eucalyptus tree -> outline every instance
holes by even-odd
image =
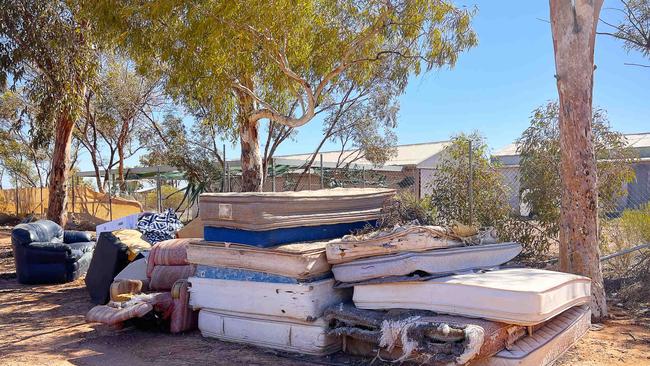
[[[44,182],[49,175],[49,158],[51,151],[51,140],[37,147],[33,142],[34,136],[30,133],[34,128],[37,111],[24,89],[18,89],[14,91],[8,90],[0,95],[0,167],[12,175],[15,180],[32,187],[44,187]]]
[[[72,134],[75,120],[79,117],[83,104],[83,99],[88,83],[92,80],[95,73],[96,56],[87,22],[78,20],[75,8],[60,0],[43,1],[37,0],[4,0],[0,14],[0,85],[4,87],[24,86],[37,109],[34,132],[34,144],[42,146],[53,138],[54,144],[51,159],[51,171],[49,179],[49,199],[47,217],[63,225],[66,221],[67,184],[70,167],[70,154]]]
[[[650,58],[650,0],[620,0],[621,8],[610,8],[611,19],[606,20],[601,18],[601,23],[606,26],[604,30],[596,33],[598,34],[607,35],[623,41],[624,48],[628,51],[634,50],[639,52],[644,56]],[[639,65],[633,64],[637,66],[650,67],[650,65]]]
[[[559,225],[559,264],[561,270],[589,277],[592,281],[592,292],[591,310],[593,319],[598,320],[608,315],[601,267],[598,240],[598,182],[592,124],[592,113],[595,35],[603,0],[585,1],[550,0],[550,17],[555,59],[557,88],[559,97],[559,132],[561,195],[561,205]]]
[[[222,0],[188,1],[169,0],[151,1],[127,0],[119,2],[101,0],[97,1],[82,1],[89,16],[105,36],[124,47],[142,70],[165,74],[167,92],[180,100],[210,100],[213,114],[220,116],[218,122],[237,131],[241,152],[243,191],[261,190],[263,177],[259,138],[259,122],[266,119],[291,128],[303,126],[313,119],[320,109],[327,108],[326,99],[342,99],[344,81],[353,81],[360,85],[370,82],[375,74],[388,63],[393,71],[393,83],[405,86],[410,75],[436,67],[454,66],[460,53],[478,43],[470,24],[474,10],[459,8],[446,1],[435,0],[373,1],[361,2],[349,0],[282,0],[266,1]],[[299,109],[292,114],[287,106],[297,99]]]
[[[165,99],[160,90],[160,82],[140,75],[129,60],[111,53],[106,53],[102,58],[96,84],[88,89],[84,97],[84,106],[82,116],[76,122],[75,137],[88,153],[94,170],[96,183],[99,191],[104,192],[110,175],[109,171],[117,166],[117,178],[121,190],[125,190],[125,160],[135,155],[144,147],[140,142],[140,136],[149,123],[145,115],[162,111],[165,106]],[[102,179],[101,170],[105,171]]]

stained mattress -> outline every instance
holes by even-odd
[[[473,269],[498,266],[515,258],[522,250],[521,245],[516,243],[502,243],[435,250],[425,252],[407,253],[363,259],[347,263],[334,265],[332,269],[335,278],[342,282],[357,282],[376,278],[407,275],[418,271],[430,274],[446,274]]]
[[[325,242],[287,244],[264,249],[245,245],[231,244],[219,242],[204,242],[189,245],[187,252],[188,261],[195,264],[244,269],[263,272],[300,279],[312,278],[329,272],[331,268],[327,261],[325,253]]]
[[[360,188],[336,188],[322,190],[291,192],[276,192],[216,193],[201,194],[200,199],[200,217],[205,226],[257,231],[308,226],[316,226],[377,220],[385,201],[394,196],[394,190],[388,189]],[[211,240],[206,235],[205,240]]]
[[[408,227],[397,227],[388,231],[381,231],[361,236],[346,236],[340,239],[335,239],[329,242],[326,249],[327,259],[330,264],[337,264],[349,262],[364,258],[393,254],[403,252],[417,252],[461,246],[464,245],[460,238],[449,230],[438,226],[410,226]]]
[[[324,355],[336,352],[341,349],[341,339],[336,336],[326,334],[327,325],[323,320],[319,319],[312,322],[304,322],[296,320],[265,316],[256,316],[233,312],[220,312],[207,309],[202,309],[199,313],[199,327],[203,336],[216,338],[226,341],[249,344],[293,352],[316,355]]]
[[[553,364],[557,359],[580,339],[590,328],[591,313],[587,306],[579,306],[570,309],[557,316],[532,334],[516,342],[511,346],[499,352],[493,357],[481,361],[471,365],[484,366],[512,366],[516,365],[529,366],[544,366]]]
[[[357,307],[363,309],[389,309],[393,308],[430,310],[441,313],[481,318],[519,325],[535,325],[547,320],[574,306],[587,303],[590,299],[590,279],[582,276],[544,270],[520,268],[454,275],[422,282],[406,282],[358,285],[354,287],[354,302]]]
[[[208,309],[219,311],[231,311],[253,315],[272,316],[278,316],[308,321],[319,318],[327,306],[351,299],[350,292],[346,289],[333,289],[334,279],[327,279],[313,282],[292,284],[282,283],[232,280],[191,277],[187,280],[191,283],[190,294],[190,303],[193,308]]]

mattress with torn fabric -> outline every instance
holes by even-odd
[[[394,309],[387,312],[357,309],[351,304],[333,305],[325,311],[324,317],[331,325],[330,334],[344,336],[344,350],[352,354],[373,357],[377,355],[387,360],[398,361],[412,361],[416,363],[437,364],[461,364],[489,357],[506,348],[525,335],[526,327],[478,319],[473,319],[457,316],[441,315],[427,311]]]
[[[442,249],[423,252],[411,252],[385,256],[362,259],[346,263],[334,265],[332,270],[337,281],[346,282],[356,282],[385,277],[398,276],[404,276],[416,272],[421,272],[431,274],[448,274],[480,268],[486,268],[498,266],[515,258],[523,250],[519,243],[500,243],[492,244]]]

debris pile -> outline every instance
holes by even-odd
[[[586,303],[590,300],[590,279],[563,273],[504,265],[519,254],[522,249],[518,243],[496,243],[492,229],[483,231],[425,226],[407,226],[360,236],[348,236],[328,242],[326,252],[339,288],[354,287],[353,303],[334,306],[326,310],[326,317],[331,323],[331,334],[342,336],[345,352],[389,360],[433,364],[479,364],[490,365],[513,364],[542,365],[551,363],[589,328],[590,316]]]
[[[188,250],[188,261],[198,266],[195,275],[190,278],[190,305],[200,310],[198,326],[204,336],[314,355],[330,354],[341,349],[341,337],[329,333],[329,323],[322,318],[325,309],[333,305],[351,301],[351,289],[334,289],[335,282],[325,254],[326,240],[339,237],[375,223],[385,202],[395,192],[385,189],[336,189],[316,191],[274,193],[209,194],[201,196],[201,218],[205,226],[205,241],[191,245]]]

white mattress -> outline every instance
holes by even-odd
[[[323,313],[324,309],[331,305],[349,300],[350,292],[345,289],[333,289],[334,279],[329,279],[306,283],[290,284],[267,282],[241,281],[191,277],[187,280],[191,283],[190,294],[190,305],[196,309],[209,309],[267,316],[276,316],[292,318],[307,321],[319,318]]]
[[[389,309],[393,308],[429,310],[441,313],[481,318],[519,325],[535,325],[550,319],[571,307],[587,303],[590,299],[590,278],[565,273],[534,269],[520,268],[522,269],[506,269],[477,273],[460,274],[421,282],[405,282],[359,285],[355,286],[353,299],[356,307],[363,309]]]
[[[591,313],[587,306],[579,306],[570,309],[559,315],[534,332],[532,336],[522,338],[507,349],[501,351],[494,356],[477,362],[475,366],[543,366],[552,365],[557,359],[580,339],[590,328]]]
[[[521,245],[516,243],[502,243],[434,250],[424,252],[408,253],[362,259],[347,263],[334,265],[332,269],[335,278],[342,282],[355,282],[378,278],[396,276],[403,276],[417,271],[421,271],[431,274],[446,274],[473,269],[498,266],[515,258],[522,250]]]
[[[331,268],[327,261],[325,250],[326,242],[300,243],[283,245],[267,248],[259,248],[246,245],[204,241],[189,246],[187,250],[188,261],[191,263],[212,266],[220,266],[258,271],[302,279],[317,276],[329,272]]]
[[[302,322],[296,320],[273,317],[255,316],[231,312],[219,312],[203,308],[199,313],[198,325],[203,336],[217,338],[221,340],[272,348],[286,351],[317,355],[324,355],[336,352],[341,349],[341,338],[326,334],[328,324],[321,319],[311,322]]]

